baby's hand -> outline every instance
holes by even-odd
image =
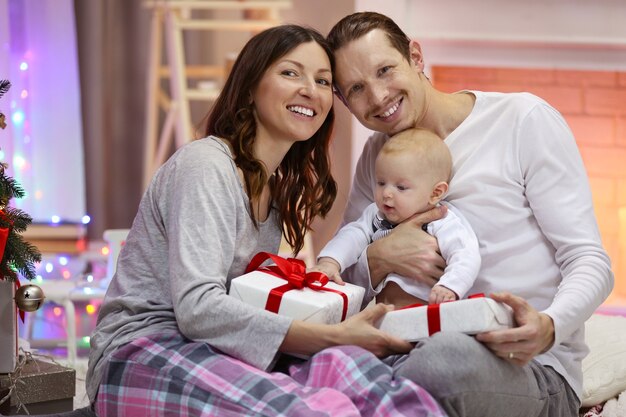
[[[324,257],[319,259],[317,263],[314,267],[307,269],[307,272],[319,272],[323,273],[328,276],[329,279],[340,285],[344,285],[344,281],[342,279],[339,274],[340,270],[340,265],[333,259],[328,257]]]
[[[439,285],[435,285],[432,289],[429,298],[429,304],[438,304],[447,301],[453,301],[458,299],[458,295],[451,290],[443,286]]]

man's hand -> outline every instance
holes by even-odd
[[[374,288],[389,274],[393,273],[418,280],[430,286],[434,285],[442,274],[446,264],[440,253],[436,239],[421,229],[424,224],[437,220],[445,216],[447,209],[444,205],[414,216],[397,226],[393,230],[387,237],[374,241],[368,246],[367,253],[371,279]]]
[[[523,299],[508,293],[504,292],[490,295],[494,300],[505,303],[513,309],[514,317],[518,327],[476,334],[476,339],[483,343],[498,356],[515,364],[522,366],[528,363],[537,355],[550,349],[554,342],[554,323],[549,316],[536,310]]]

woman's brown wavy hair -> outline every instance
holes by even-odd
[[[301,44],[315,41],[324,49],[334,70],[334,58],[323,36],[314,29],[293,25],[282,25],[265,30],[251,38],[239,54],[221,92],[208,116],[205,134],[219,137],[230,142],[236,164],[243,172],[246,190],[250,201],[250,217],[257,224],[251,202],[259,197],[264,186],[269,180],[265,167],[253,154],[253,146],[256,135],[256,124],[251,96],[267,69],[280,58]],[[334,120],[334,113],[332,108],[319,130],[308,140],[294,143],[281,162],[270,184],[272,203],[277,210],[283,225],[283,235],[296,253],[303,249],[305,233],[311,228],[312,222],[318,215],[324,217],[331,208],[337,194],[337,187],[330,170],[329,148]]]

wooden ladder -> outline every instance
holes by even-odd
[[[212,102],[217,98],[220,89],[216,86],[208,89],[188,88],[188,79],[224,79],[228,70],[222,66],[212,65],[187,65],[184,52],[183,31],[188,30],[257,32],[280,24],[279,11],[293,6],[291,0],[150,0],[143,3],[152,10],[147,83],[145,141],[143,184],[146,189],[157,168],[166,160],[173,141],[177,148],[192,140],[194,135],[190,113],[190,102],[195,100]],[[236,20],[204,19],[193,18],[192,12],[198,10],[242,10],[241,18]],[[310,267],[315,263],[315,257],[311,233],[306,233],[304,246],[298,256]],[[291,249],[283,239],[279,251],[282,256],[291,256]],[[169,81],[169,92],[162,91],[161,84],[164,79]],[[165,113],[165,119],[159,133],[160,110]],[[162,57],[163,43],[165,38],[166,56]]]
[[[190,102],[195,100],[212,102],[217,98],[220,89],[217,85],[204,89],[188,87],[188,79],[199,79],[206,78],[223,80],[226,75],[226,70],[223,66],[213,65],[187,65],[184,52],[183,31],[199,30],[206,31],[248,31],[253,33],[280,24],[279,10],[291,7],[291,0],[150,0],[143,3],[152,10],[147,79],[145,141],[143,180],[145,189],[156,169],[166,160],[173,141],[177,148],[192,140],[194,136],[190,111]],[[230,10],[242,10],[240,19],[233,20],[194,18],[192,12],[202,10],[207,11]],[[165,92],[161,87],[163,78],[169,81],[169,92]],[[159,133],[161,109],[166,114]],[[165,39],[166,55],[162,57],[163,41]]]

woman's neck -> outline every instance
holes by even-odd
[[[260,136],[255,139],[253,152],[255,157],[264,165],[266,172],[268,178],[277,170],[284,157],[291,147],[292,143],[274,141],[261,138]]]

